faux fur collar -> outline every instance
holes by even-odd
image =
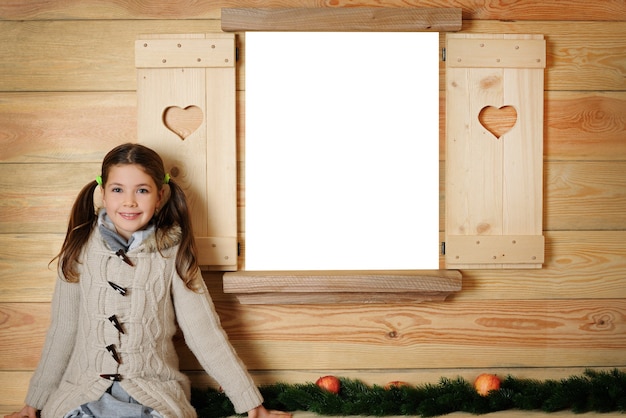
[[[178,225],[174,225],[166,230],[165,232],[155,233],[151,234],[144,240],[143,245],[145,245],[145,250],[151,252],[158,251],[162,251],[173,247],[179,244],[181,240],[182,236],[182,228]],[[157,234],[159,238],[157,243]]]

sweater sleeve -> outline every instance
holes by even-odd
[[[237,413],[243,413],[260,405],[263,401],[260,392],[230,343],[221,325],[205,284],[200,276],[199,281],[203,285],[197,293],[188,289],[181,278],[175,275],[172,283],[174,304],[178,323],[184,335],[185,341],[202,366],[209,375],[217,381],[233,404]]]
[[[51,322],[46,337],[41,357],[37,368],[31,379],[25,402],[28,405],[40,410],[43,408],[49,397],[60,384],[75,344],[80,302],[80,288],[78,283],[70,283],[58,277],[56,283],[51,308]]]

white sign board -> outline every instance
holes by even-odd
[[[438,269],[439,239],[439,33],[299,32],[295,33],[247,32],[245,49],[245,270],[383,270]]]

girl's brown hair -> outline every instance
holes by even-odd
[[[181,240],[179,249],[176,256],[176,271],[189,289],[196,290],[194,281],[198,267],[195,243],[188,206],[184,192],[180,186],[169,178],[170,195],[160,210],[155,213],[153,220],[158,249],[162,249],[166,230],[178,225],[181,229]],[[76,266],[80,253],[97,223],[97,215],[95,211],[93,196],[98,184],[95,180],[88,184],[80,191],[72,208],[65,239],[58,256],[61,273],[68,282],[79,282],[79,277]],[[102,185],[106,184],[109,171],[111,167],[120,165],[135,164],[141,167],[154,181],[160,191],[163,187],[164,181],[166,175],[162,159],[156,152],[145,146],[138,144],[127,143],[118,146],[110,151],[103,159],[101,171]]]

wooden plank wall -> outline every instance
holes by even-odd
[[[371,384],[397,380],[419,383],[460,375],[470,378],[483,371],[558,378],[590,368],[626,367],[626,107],[626,3],[622,0],[589,1],[585,0],[495,2],[476,0],[387,0],[385,7],[463,7],[463,31],[479,33],[536,33],[546,35],[548,60],[545,85],[545,155],[544,220],[547,262],[542,270],[464,271],[463,290],[445,302],[404,305],[243,306],[221,291],[221,277],[213,272],[206,277],[227,332],[259,383],[311,381],[326,373],[362,378]],[[88,0],[79,2],[26,0],[0,3],[0,339],[0,415],[22,403],[29,377],[37,362],[43,342],[55,272],[48,264],[61,245],[70,206],[78,190],[99,173],[99,163],[105,152],[120,142],[133,141],[136,134],[136,88],[133,41],[141,34],[220,31],[220,7],[256,7],[256,0],[197,2],[162,0],[146,1]],[[381,6],[377,0],[267,0],[263,7],[308,7]],[[239,164],[244,165],[243,131],[245,59],[238,63]],[[198,385],[209,382],[181,342],[182,364]],[[441,154],[443,159],[444,102],[441,94]],[[240,184],[239,207],[244,215],[244,184]],[[239,35],[239,45],[245,52],[245,38]]]

